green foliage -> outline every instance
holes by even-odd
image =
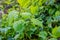
[[[39,31],[39,35],[38,33],[39,37],[43,38],[43,40],[46,40],[47,34],[45,31],[41,31],[40,33]]]
[[[60,16],[60,11],[56,11],[55,16]]]
[[[9,12],[8,17],[7,19],[9,20],[7,20],[9,25],[11,25],[13,22],[14,21],[18,19],[18,15],[19,15],[17,11],[13,10],[14,11]]]
[[[33,25],[37,25],[38,26],[43,27],[42,22],[43,21],[40,21],[37,19],[32,18],[31,21]]]
[[[30,0],[17,0],[21,7],[25,8],[28,7],[28,6],[30,2]]]
[[[19,21],[14,22],[13,27],[16,32],[22,33],[25,28],[25,25],[23,24],[25,24],[23,20],[19,20]]]
[[[0,9],[1,12],[0,13],[3,11],[2,15],[1,13],[2,17],[1,19],[0,17],[0,40],[58,40],[60,37],[60,3],[59,3],[55,0],[1,0],[0,3],[1,8],[0,6],[1,11]]]
[[[25,12],[20,14],[22,17],[22,18],[27,19],[31,18],[31,13]]]
[[[38,6],[31,6],[30,9],[31,13],[34,14],[38,12]]]
[[[51,40],[58,40],[55,38],[50,38],[52,39],[48,39]]]
[[[60,33],[59,29],[60,31],[60,27],[56,27],[52,30],[52,34],[55,35],[53,36],[57,38],[60,37]]]

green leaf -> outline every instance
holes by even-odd
[[[48,0],[39,0],[38,2],[39,6],[42,6],[43,4],[44,3]]]
[[[19,36],[21,40],[24,36],[24,33],[22,33],[20,34],[15,35],[14,39],[17,40],[18,40]]]
[[[53,36],[57,38],[60,37],[60,26],[58,27],[53,28],[52,32]]]
[[[60,11],[56,11],[55,13],[55,17],[58,16],[60,16]]]
[[[55,38],[51,38],[48,40],[58,40]]]
[[[27,19],[31,17],[31,13],[27,12],[23,12],[25,13],[21,13],[22,18]]]
[[[9,29],[10,31],[11,27],[6,27],[4,28],[0,28],[1,33],[2,33],[6,34]]]
[[[37,19],[32,18],[31,20],[32,24],[37,25],[41,27],[43,26],[42,23],[42,21],[40,21]]]
[[[30,7],[30,11],[32,14],[36,14],[38,10],[38,6],[35,6],[31,5]]]
[[[27,31],[27,34],[30,38],[33,33],[33,31]]]
[[[38,4],[39,4],[41,7],[43,3],[41,2],[44,0],[39,0]]]
[[[25,27],[24,23],[25,24],[26,23],[22,20],[20,20],[15,22],[14,21],[13,27],[16,32],[22,33],[24,31]]]
[[[42,32],[39,32],[38,36],[44,39],[46,39],[47,35],[48,34],[44,31],[40,31]]]
[[[60,16],[56,16],[55,18],[54,16],[54,20],[58,22],[59,20],[60,22]]]
[[[0,40],[2,40],[2,36],[0,34]]]
[[[54,16],[53,17],[56,22],[60,21],[60,11],[56,11]]]
[[[18,12],[16,10],[12,10],[14,11],[9,12],[8,17],[8,21],[9,25],[11,25],[13,21],[18,19]]]
[[[48,12],[49,12],[50,15],[53,15],[54,14],[56,9],[52,9],[50,8]]]
[[[17,1],[20,5],[22,8],[27,8],[30,3],[30,0],[17,0]]]
[[[53,5],[55,1],[56,0],[49,0],[49,5]]]

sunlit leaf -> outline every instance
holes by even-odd
[[[53,36],[57,38],[60,37],[60,27],[55,27],[52,31],[52,34],[55,35]]]
[[[22,18],[27,19],[31,17],[31,13],[27,12],[23,12],[25,13],[21,13]]]
[[[60,16],[60,11],[56,11],[55,14],[55,16]]]
[[[17,1],[20,5],[20,6],[24,8],[28,7],[28,6],[30,2],[30,0],[17,0]]]
[[[30,6],[30,10],[32,14],[36,14],[38,10],[38,6]]]

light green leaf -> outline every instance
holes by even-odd
[[[38,36],[43,38],[44,40],[47,36],[47,33],[44,31],[40,31],[42,32],[39,32]]]
[[[41,27],[42,27],[42,21],[40,21],[37,19],[32,18],[31,20],[32,24],[37,25]]]
[[[23,12],[25,13],[21,13],[22,18],[27,19],[31,17],[31,13],[27,12]]]
[[[58,27],[53,28],[52,33],[54,36],[55,37],[57,38],[60,37],[60,26]]]
[[[22,20],[20,20],[15,22],[14,21],[13,27],[16,32],[22,33],[24,31],[25,27],[24,23],[25,24],[26,23]]]
[[[8,21],[9,25],[11,25],[13,21],[18,19],[18,12],[16,10],[12,10],[14,11],[9,12],[8,17]]]
[[[30,11],[32,14],[36,14],[38,10],[38,6],[35,6],[31,5],[30,7]]]
[[[56,11],[55,13],[55,17],[58,16],[60,16],[60,11]]]
[[[17,1],[20,5],[22,8],[27,8],[30,3],[30,0],[17,0]]]
[[[51,38],[48,40],[58,40],[55,38]]]

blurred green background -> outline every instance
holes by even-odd
[[[0,0],[0,40],[60,40],[60,0]]]

